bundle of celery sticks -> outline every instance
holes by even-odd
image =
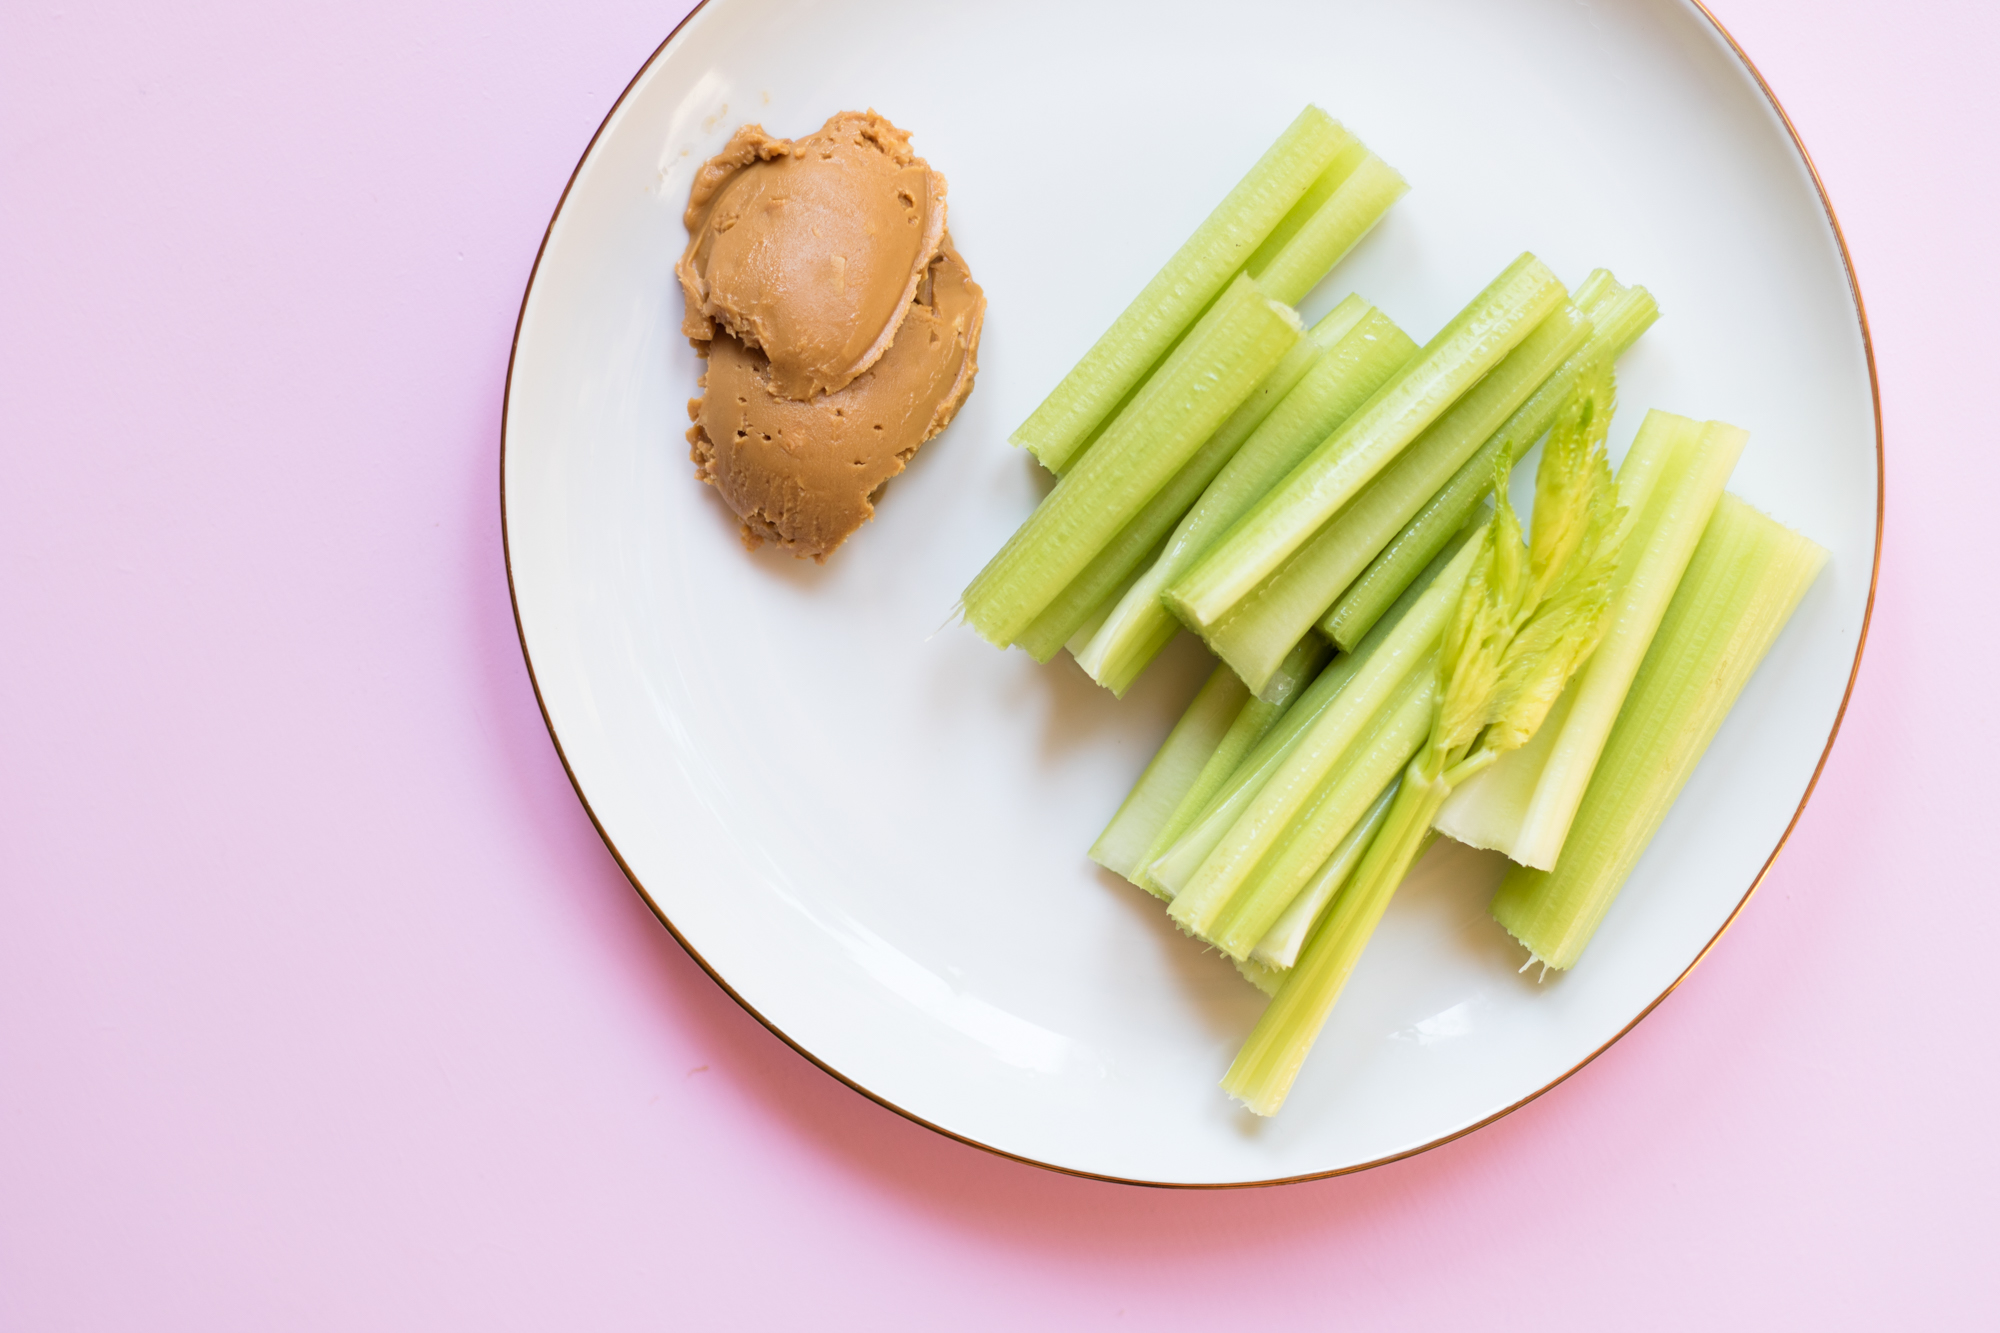
[[[1178,927],[1229,956],[1272,1000],[1222,1084],[1260,1115],[1277,1111],[1398,884],[1439,833],[1513,859],[1490,910],[1544,968],[1572,966],[1748,678],[1817,574],[1825,551],[1723,492],[1747,436],[1735,427],[1650,412],[1614,476],[1606,451],[1617,359],[1658,317],[1653,297],[1599,269],[1570,291],[1534,255],[1522,255],[1423,346],[1356,295],[1308,329],[1292,308],[1407,190],[1401,177],[1322,110],[1308,106],[1015,435],[1060,480],[963,594],[962,615],[987,640],[1047,660],[1066,647],[1091,678],[1120,696],[1183,627],[1196,633],[1220,661],[1089,854],[1161,900]],[[1509,471],[1540,441],[1529,531],[1508,502]]]

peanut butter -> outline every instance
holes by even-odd
[[[779,391],[794,399],[843,388],[887,351],[905,309],[943,241],[946,181],[909,150],[908,135],[872,112],[836,114],[816,133],[796,141],[771,139],[756,125],[745,126],[698,172],[685,217],[691,240],[677,268],[687,302],[686,334],[705,342],[713,324],[765,353]]]
[[[747,546],[769,540],[801,557],[822,560],[873,514],[874,500],[922,444],[944,428],[972,388],[985,300],[945,231],[945,179],[909,150],[909,135],[873,112],[836,114],[817,133],[791,142],[746,125],[697,174],[684,220],[692,237],[677,267],[687,306],[683,329],[706,358],[702,397],[691,401],[688,438],[698,478],[713,485],[739,519]]]
[[[867,371],[841,390],[799,401],[777,392],[767,358],[726,335],[712,340],[701,398],[689,403],[696,424],[688,433],[698,477],[713,484],[740,519],[748,545],[770,539],[797,555],[821,560],[873,514],[873,501],[887,480],[899,473],[919,446],[943,429],[970,391],[976,371],[976,350],[984,308],[984,297],[947,237],[886,353]]]

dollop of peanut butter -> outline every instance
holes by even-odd
[[[687,432],[697,476],[713,485],[742,522],[746,545],[770,540],[799,556],[823,559],[874,513],[873,502],[887,481],[900,472],[919,446],[944,428],[972,388],[985,300],[947,236],[939,257],[929,267],[888,351],[867,371],[841,390],[800,400],[779,393],[767,356],[725,335],[711,341],[702,397],[689,402],[695,425]]]
[[[772,139],[758,125],[743,126],[697,174],[684,219],[691,239],[676,269],[687,305],[683,328],[707,362],[687,435],[698,478],[712,484],[740,521],[747,546],[767,541],[820,562],[872,515],[881,490],[923,443],[945,428],[972,387],[986,299],[945,232],[945,180],[909,149],[909,135],[873,111],[838,113],[814,134],[795,141]]]
[[[687,300],[686,334],[701,342],[715,324],[767,356],[779,391],[795,399],[843,388],[887,352],[901,317],[941,244],[946,220],[946,182],[910,150],[908,134],[871,111],[838,113],[814,134],[795,141],[771,139],[756,125],[745,126],[698,173],[685,217],[691,239],[676,269]]]

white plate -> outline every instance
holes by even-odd
[[[508,554],[521,635],[550,727],[583,799],[635,883],[717,979],[798,1049],[877,1100],[963,1140],[1065,1170],[1145,1182],[1236,1184],[1342,1171],[1422,1149],[1502,1114],[1575,1070],[1655,1004],[1730,920],[1789,829],[1837,723],[1867,618],[1878,529],[1878,437],[1865,332],[1839,240],[1809,167],[1756,77],[1702,10],[1668,0],[1088,5],[710,0],[659,50],[608,117],[562,199],[524,301],[509,383],[502,468]],[[1280,1117],[1260,1123],[1215,1087],[1262,1002],[1223,961],[1174,933],[1153,901],[1087,863],[1084,852],[1199,681],[1203,655],[1184,638],[1121,704],[1063,660],[1044,668],[946,624],[960,589],[1037,501],[1041,478],[1005,437],[1306,101],[1347,122],[1414,184],[1381,227],[1304,304],[1309,318],[1358,289],[1422,341],[1523,248],[1574,282],[1598,264],[1654,290],[1666,314],[1623,364],[1616,453],[1648,406],[1739,423],[1753,436],[1732,488],[1832,549],[1831,563],[1741,701],[1576,972],[1541,985],[1516,974],[1521,952],[1482,913],[1495,863],[1464,850],[1436,852],[1401,891]],[[692,474],[682,436],[696,372],[672,275],[691,172],[743,120],[799,135],[837,109],[873,107],[895,119],[950,182],[950,229],[991,300],[977,390],[955,424],[890,485],[878,516],[823,568],[739,547],[732,518]]]

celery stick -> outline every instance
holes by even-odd
[[[1480,445],[1495,433],[1589,339],[1592,324],[1566,300],[1482,379],[1392,461],[1306,543],[1204,635],[1209,647],[1256,691],[1279,660]]]
[[[1222,1081],[1222,1088],[1259,1116],[1276,1114],[1401,879],[1424,844],[1428,823],[1442,799],[1430,785],[1405,778],[1390,806],[1390,812],[1353,877],[1334,900],[1326,918],[1313,933]]]
[[[1277,405],[1236,453],[1175,530],[1166,550],[1129,590],[1077,658],[1085,672],[1120,696],[1180,629],[1180,621],[1160,602],[1160,592],[1297,464],[1416,353],[1416,346],[1402,331],[1359,297],[1350,296],[1312,330],[1311,338],[1328,346],[1327,354]]]
[[[1277,568],[1447,408],[1512,350],[1567,296],[1562,286],[1542,262],[1525,253],[1488,286],[1367,404],[1345,422],[1165,593],[1168,607],[1196,630],[1209,630]]]
[[[1611,625],[1587,666],[1571,684],[1557,725],[1543,727],[1541,742],[1514,751],[1463,784],[1442,808],[1438,830],[1470,845],[1497,849],[1522,864],[1545,870],[1553,868],[1622,703],[1748,436],[1741,429],[1714,422],[1703,425],[1656,411],[1648,414],[1619,474],[1619,496],[1627,511],[1625,544],[1612,588]]]
[[[1645,288],[1620,289],[1607,271],[1599,269],[1571,297],[1595,326],[1591,338],[1464,464],[1382,550],[1321,621],[1321,628],[1345,650],[1360,641],[1400,593],[1406,581],[1433,557],[1442,544],[1469,522],[1492,487],[1494,462],[1503,449],[1518,461],[1547,429],[1588,364],[1607,359],[1615,361],[1658,318],[1658,307]]]
[[[1360,150],[1357,161],[1337,164],[1349,168],[1320,199],[1321,183],[1316,183],[1294,214],[1311,202],[1318,206],[1297,227],[1280,226],[1249,261],[1244,268],[1272,298],[1295,306],[1352,249],[1409,188],[1401,176],[1380,158],[1362,148],[1357,141],[1352,148]],[[1321,181],[1336,174],[1330,168]]]
[[[1313,723],[1235,823],[1176,894],[1170,914],[1186,930],[1209,939],[1216,920],[1329,775],[1411,678],[1434,671],[1438,647],[1481,545],[1469,542],[1353,677],[1336,701]]]
[[[1155,834],[1144,854],[1135,860],[1134,869],[1119,871],[1151,892],[1159,892],[1136,875],[1136,870],[1170,847],[1201,812],[1264,737],[1280,722],[1321,670],[1331,654],[1330,646],[1320,636],[1313,636],[1296,650],[1280,673],[1270,700],[1253,696],[1244,699],[1235,718],[1200,773]]]
[[[1056,472],[1066,471],[1072,455],[1083,447],[1224,288],[1354,137],[1317,107],[1307,106],[1011,438]]]
[[[1171,846],[1158,854],[1140,871],[1137,882],[1159,896],[1171,898],[1180,891],[1245,812],[1280,765],[1287,761],[1302,735],[1332,707],[1355,676],[1381,652],[1402,623],[1470,541],[1468,532],[1432,562],[1354,652],[1334,659],[1281,722],[1216,793]]]
[[[1073,653],[1085,646],[1106,621],[1118,602],[1144,572],[1144,561],[1125,572],[1122,579],[1110,592],[1099,598],[1097,604],[1061,647],[1066,647]],[[1037,628],[1047,622],[1051,625],[1059,623],[1050,613],[1044,612],[1017,643],[1039,662],[1046,662],[1054,656],[1056,649],[1038,641]],[[1166,546],[1162,537],[1147,560],[1155,559]]]
[[[997,646],[1009,646],[1171,479],[1296,345],[1301,333],[1295,313],[1266,299],[1248,278],[1240,278],[1091,451],[1060,482],[966,589],[962,602],[964,619]]]
[[[1210,934],[1211,941],[1231,956],[1246,959],[1354,828],[1427,739],[1437,696],[1435,676],[1424,672],[1407,683],[1400,696],[1379,713],[1373,729],[1324,781],[1312,802],[1218,916]]]
[[[1399,779],[1392,779],[1359,822],[1349,832],[1254,949],[1250,961],[1281,973],[1295,965],[1300,948],[1330,901],[1351,876],[1384,819],[1397,789]]]
[[[1172,899],[1182,888],[1296,746],[1299,739],[1330,706],[1368,658],[1366,650],[1334,659],[1220,786],[1173,841],[1139,869],[1134,881],[1159,897]]]
[[[1218,667],[1208,678],[1090,850],[1091,860],[1129,878],[1140,856],[1150,844],[1228,732],[1249,694],[1227,669]]]
[[[1038,661],[1046,662],[1094,616],[1102,623],[1132,583],[1158,557],[1172,529],[1253,432],[1325,354],[1326,349],[1312,337],[1301,338],[1272,371],[1160,491],[1150,499],[1105,548],[1062,591],[1015,642]]]
[[[1621,710],[1553,872],[1514,867],[1495,894],[1490,911],[1545,967],[1572,968],[1752,674],[1828,558],[1824,549],[1726,493],[1717,504]]]
[[[1523,551],[1518,520],[1504,489],[1497,494],[1494,517],[1468,549],[1476,552],[1437,653],[1438,701],[1429,739],[1406,769],[1388,811],[1349,883],[1342,888],[1223,1080],[1224,1089],[1261,1115],[1276,1113],[1392,896],[1432,836],[1430,826],[1453,788],[1535,734],[1563,686],[1603,635],[1622,546],[1623,520],[1604,445],[1611,400],[1610,369],[1601,363],[1586,375],[1551,431],[1537,474],[1533,532]]]

